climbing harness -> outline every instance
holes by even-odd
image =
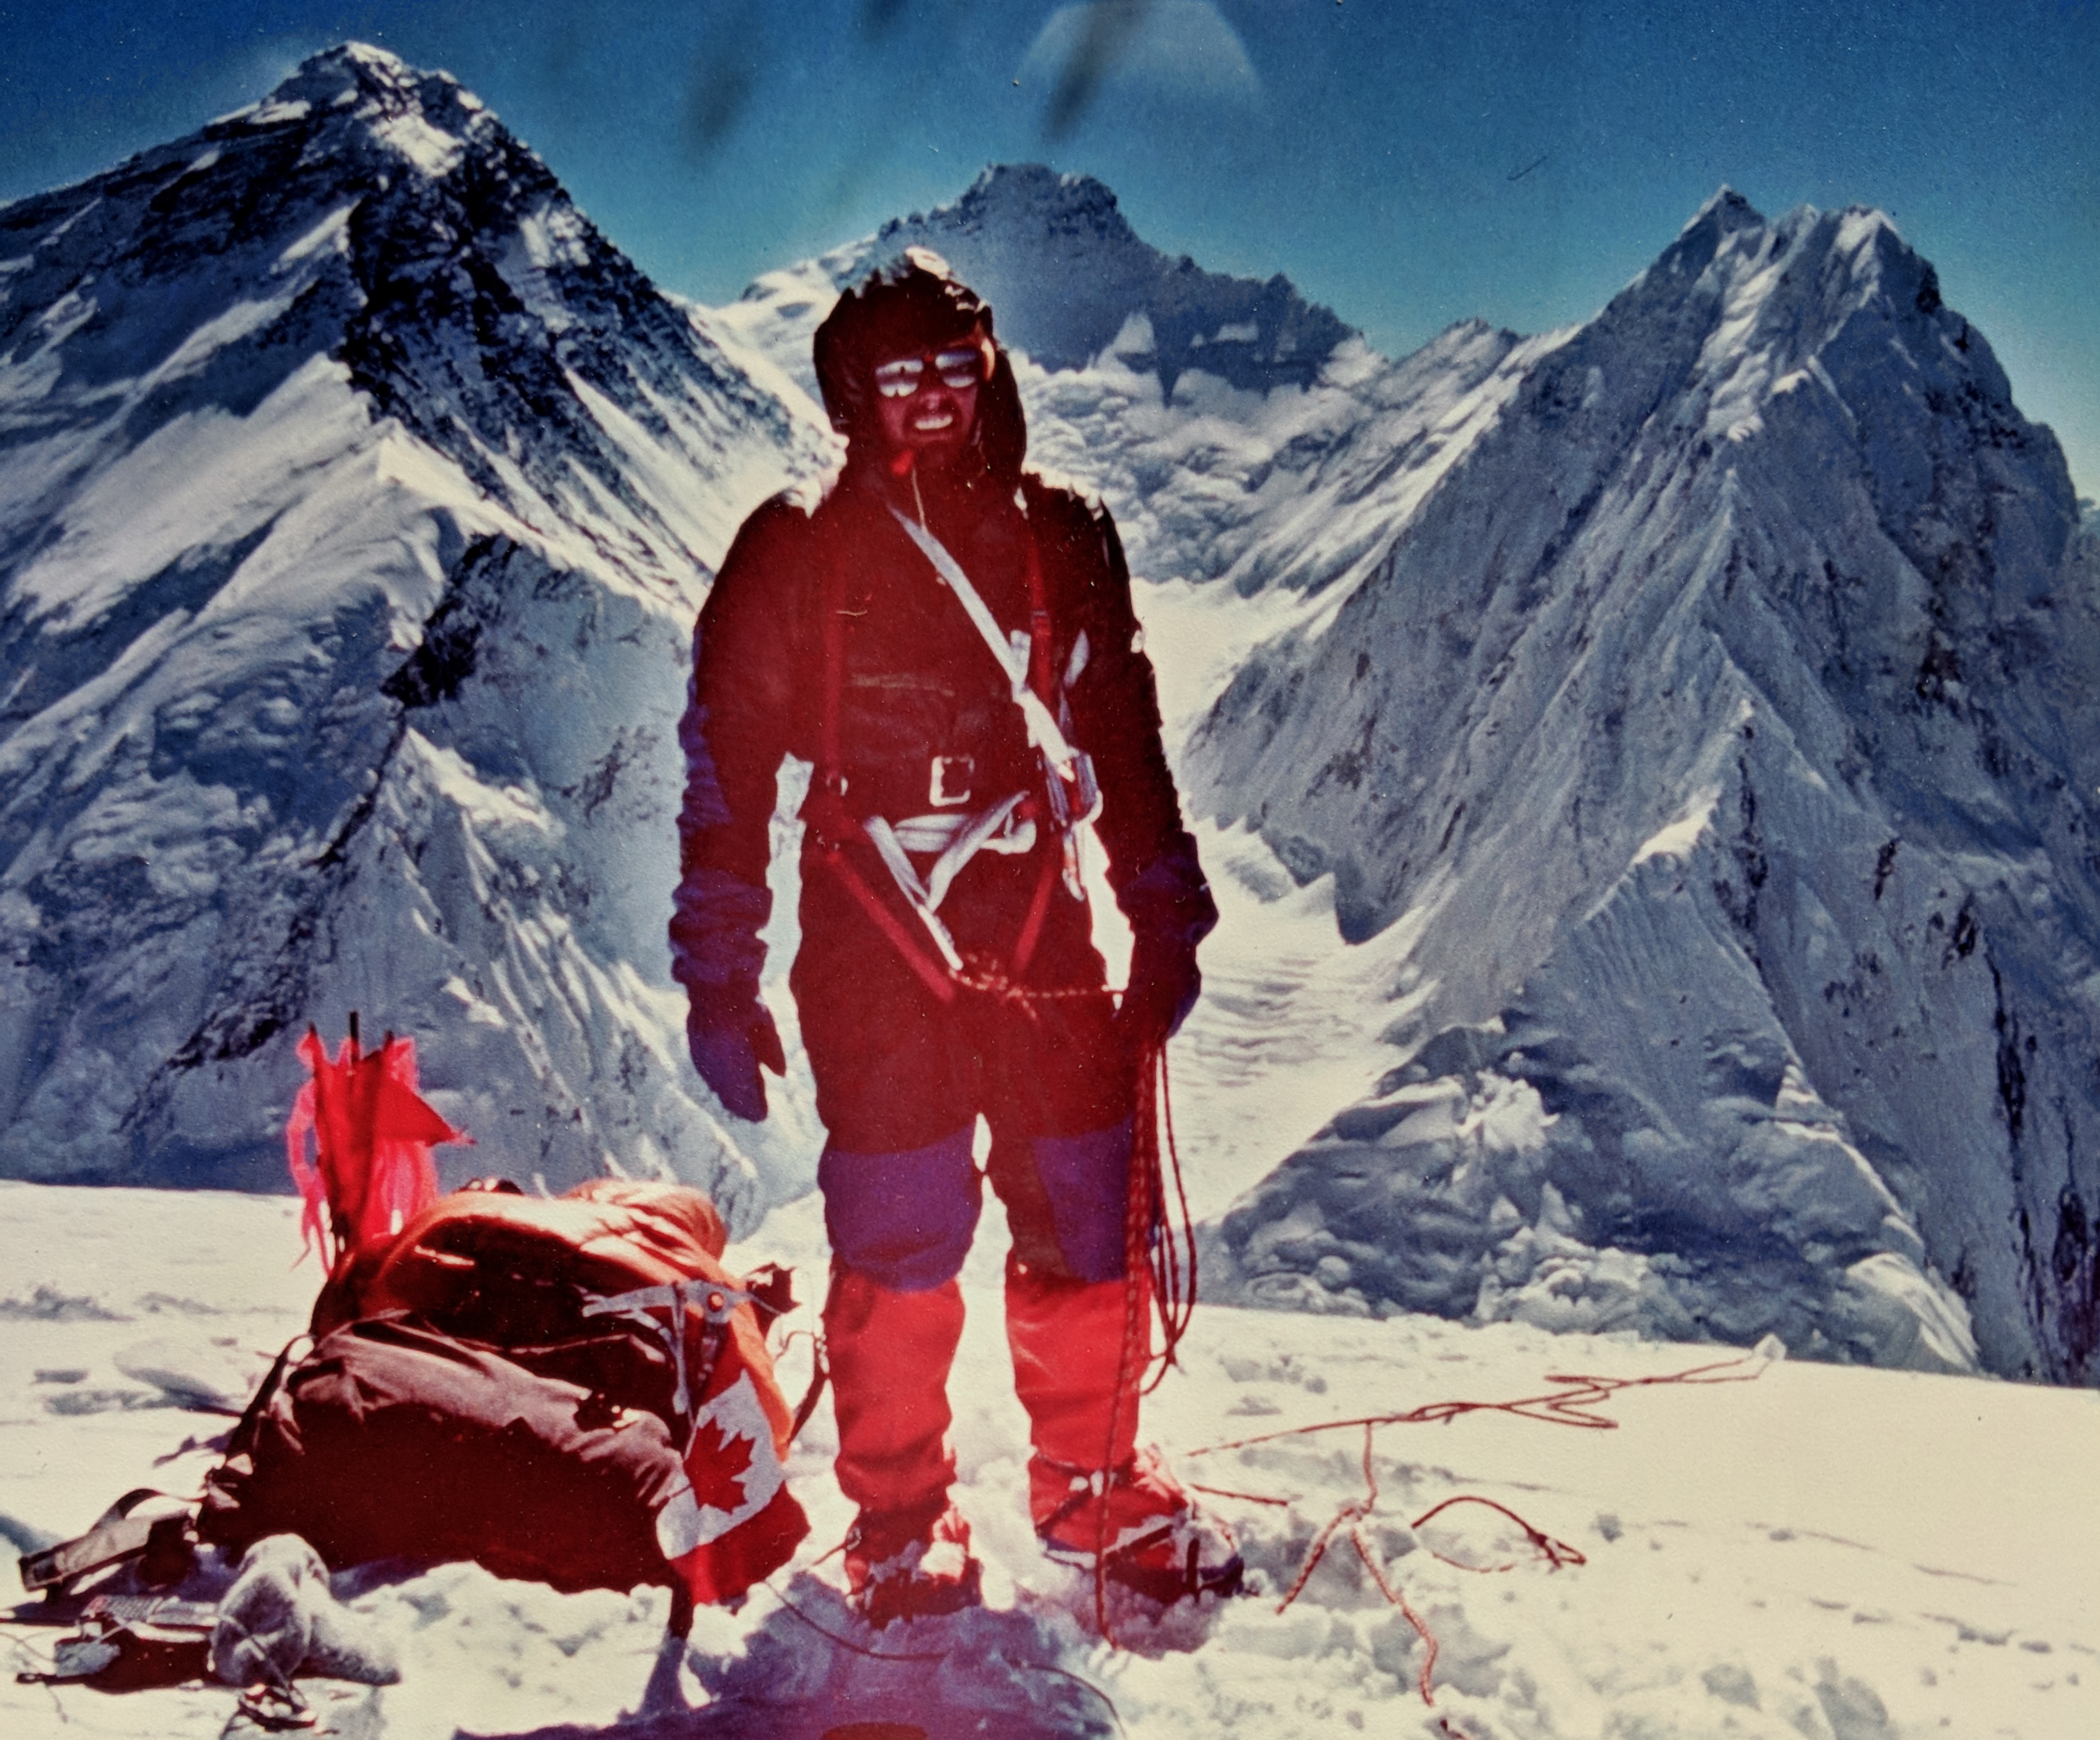
[[[1033,531],[1026,543],[1030,626],[1004,634],[960,563],[923,522],[892,506],[889,511],[958,603],[1003,673],[1042,771],[1041,806],[1058,837],[1062,850],[1046,863],[1007,968],[966,960],[938,910],[958,875],[982,850],[1020,857],[1039,845],[1037,794],[1024,789],[971,810],[976,768],[968,757],[936,755],[930,761],[926,812],[894,820],[876,815],[856,819],[849,810],[839,737],[845,659],[842,578],[834,563],[823,606],[824,681],[818,760],[808,817],[814,825],[825,863],[940,1001],[952,1001],[958,987],[1017,994],[1047,917],[1049,894],[1060,873],[1071,898],[1083,900],[1079,832],[1099,817],[1103,802],[1091,757],[1070,742],[1070,712],[1061,693],[1053,713],[1052,624]],[[842,841],[857,832],[867,839],[939,959],[934,961],[846,855]],[[1082,629],[1066,663],[1066,686],[1084,669],[1089,651]],[[934,859],[923,872],[911,862],[914,854]]]

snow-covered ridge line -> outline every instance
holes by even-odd
[[[93,179],[0,211],[0,252],[23,262],[0,285],[0,1168],[23,1176],[266,1185],[282,1180],[278,1128],[299,1073],[290,1042],[310,1018],[339,1031],[345,1011],[421,1035],[431,1097],[481,1142],[448,1164],[561,1181],[606,1168],[677,1171],[745,1212],[758,1202],[750,1156],[717,1124],[687,1065],[663,944],[681,766],[673,736],[691,623],[713,563],[751,503],[822,459],[822,441],[597,233],[537,159],[453,80],[354,44],[311,59],[267,100]]]
[[[1255,651],[1193,736],[1185,765],[1206,809],[1249,819],[1302,877],[1332,874],[1344,931],[1408,937],[1390,985],[1405,1063],[1217,1226],[1246,1296],[1338,1311],[1410,1309],[1748,1341],[1767,1331],[1839,1358],[2100,1380],[2093,1187],[2074,1164],[2100,1113],[2089,1059],[2100,1049],[2100,859],[2094,853],[2100,572],[2054,439],[2020,417],[1983,338],[1941,302],[1935,275],[1877,212],[1799,210],[1771,224],[1726,188],[1595,320],[1532,360],[1486,429],[1392,531],[1388,555],[1335,610]]]

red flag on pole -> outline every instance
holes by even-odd
[[[305,1200],[302,1237],[309,1247],[318,1242],[332,1273],[368,1240],[389,1237],[438,1197],[436,1173],[429,1149],[436,1143],[470,1141],[419,1096],[414,1042],[387,1033],[377,1052],[360,1053],[354,1014],[349,1035],[333,1061],[312,1026],[298,1047],[312,1075],[296,1098],[285,1131],[289,1168]]]

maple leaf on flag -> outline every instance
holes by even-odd
[[[720,1418],[708,1415],[697,1421],[684,1461],[693,1486],[693,1498],[698,1507],[734,1513],[746,1503],[746,1477],[752,1466],[754,1442],[748,1435],[724,1432]]]

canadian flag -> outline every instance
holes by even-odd
[[[656,1534],[660,1549],[690,1588],[696,1603],[731,1599],[786,1561],[810,1527],[801,1507],[788,1490],[773,1425],[747,1370],[738,1370],[734,1380],[710,1398],[697,1414],[684,1460],[685,1478],[673,1488],[656,1515]]]

